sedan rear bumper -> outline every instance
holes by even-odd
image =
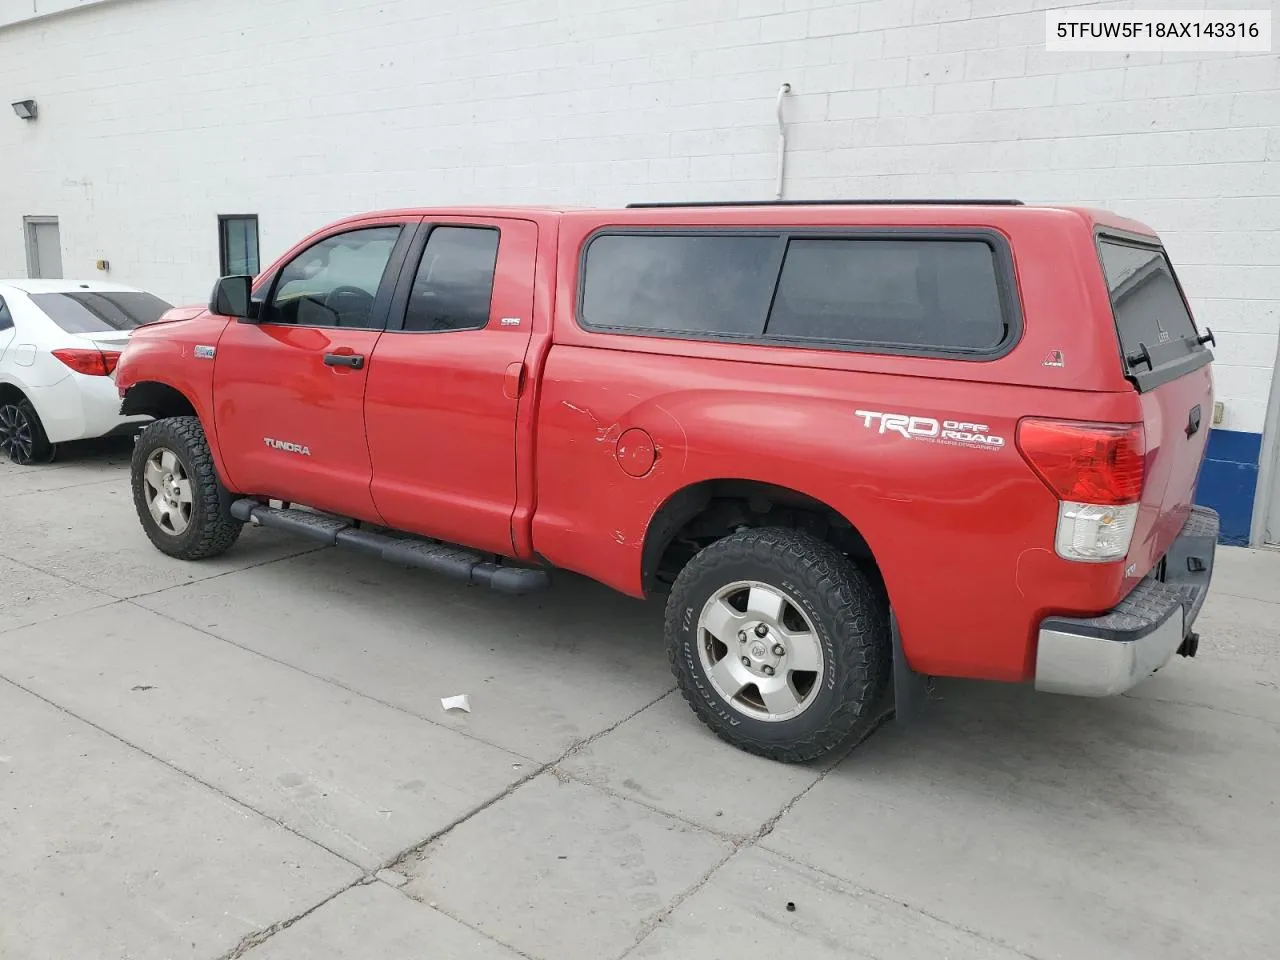
[[[72,373],[50,386],[28,389],[27,393],[36,409],[49,440],[56,443],[87,439],[136,431],[151,418],[145,417],[125,417],[120,414],[120,399],[113,378],[106,376],[92,376]]]
[[[1165,665],[1192,635],[1191,630],[1207,594],[1211,580],[1219,526],[1218,513],[1208,508],[1196,507],[1160,564],[1109,612],[1092,618],[1047,617],[1040,625],[1034,687],[1039,690],[1070,695],[1098,697],[1123,693]]]

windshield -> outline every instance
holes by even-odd
[[[170,304],[148,293],[140,292],[107,292],[77,291],[64,293],[32,294],[29,298],[65,332],[75,334],[132,330],[136,327],[156,321],[170,308]]]

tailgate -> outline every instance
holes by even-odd
[[[1143,494],[1128,558],[1127,577],[1142,577],[1160,562],[1190,514],[1213,413],[1212,357],[1200,335],[1167,256],[1159,243],[1132,238],[1100,235],[1099,250],[1113,310],[1125,374],[1139,391],[1146,446]]]

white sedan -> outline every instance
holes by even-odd
[[[158,320],[171,305],[149,293],[117,284],[46,280],[0,280],[0,453],[21,464],[52,462],[58,443],[137,431],[148,417],[122,417],[113,375],[121,351],[135,327]]]

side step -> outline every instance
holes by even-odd
[[[480,554],[461,547],[362,529],[346,519],[299,510],[274,508],[245,497],[232,503],[230,513],[238,520],[291,533],[327,545],[349,547],[385,560],[438,573],[468,584],[484,585],[503,593],[524,594],[547,588],[549,581],[547,570],[503,565],[484,560]]]

